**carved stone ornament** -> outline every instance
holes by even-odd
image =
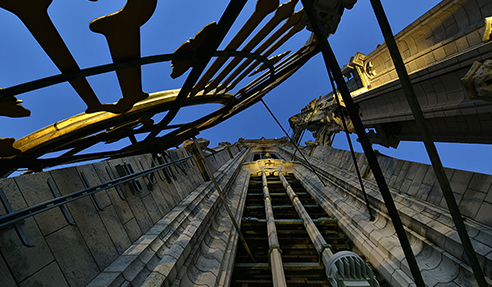
[[[492,60],[487,60],[483,63],[479,62],[475,62],[465,76],[461,80],[467,92],[470,99],[477,99],[489,101],[492,101]]]
[[[317,15],[323,26],[326,35],[333,34],[336,32],[339,23],[344,10],[345,9],[352,9],[355,4],[358,0],[315,0],[313,5],[317,13]],[[306,15],[303,15],[302,22],[306,25],[308,30],[312,32],[312,28]]]
[[[313,137],[315,137],[315,142],[309,144],[318,145],[331,146],[333,135],[344,130],[341,115],[340,116],[341,111],[334,99],[332,93],[320,99],[313,99],[306,107],[302,109],[301,113],[294,116],[289,119],[290,125],[294,132],[306,129],[313,132]],[[349,132],[356,132],[349,117],[345,116],[346,121]]]
[[[487,42],[491,40],[492,34],[492,17],[488,17],[486,18],[485,19],[485,29],[483,37],[483,42]]]
[[[183,143],[182,147],[192,152],[194,150],[195,146],[194,141],[190,140],[185,140]],[[207,149],[207,148],[210,143],[210,141],[202,138],[198,138],[197,141],[199,146],[202,150]]]

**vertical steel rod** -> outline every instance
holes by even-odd
[[[451,214],[464,249],[469,263],[473,270],[476,279],[479,285],[484,287],[488,286],[472,245],[448,180],[438,153],[427,126],[421,108],[410,80],[405,66],[392,32],[391,28],[380,0],[371,0],[372,6],[388,48],[404,91],[405,96],[412,111],[418,130],[419,130],[428,154],[448,207]]]
[[[271,199],[268,187],[268,183],[265,172],[263,169],[261,173],[262,179],[263,192],[264,200],[264,204],[267,224],[267,228],[269,247],[269,254],[270,264],[272,275],[273,287],[280,287],[287,286],[283,265],[280,244],[278,239]]]
[[[359,138],[361,144],[370,165],[373,170],[374,176],[386,205],[387,210],[399,239],[401,246],[403,250],[415,282],[418,287],[424,287],[425,285],[409,241],[388,187],[374,151],[365,130],[342,74],[339,65],[333,52],[328,42],[327,37],[323,29],[310,0],[301,0],[312,27],[315,34],[324,59],[327,70],[331,70],[335,81],[340,91]]]
[[[241,231],[239,226],[236,221],[235,217],[232,213],[219,185],[218,184],[209,166],[195,137],[194,136],[193,140],[198,152],[200,156],[200,158],[208,173],[227,211],[229,216],[231,219],[235,228],[238,233],[241,240],[246,251],[247,251],[248,255],[253,262],[257,262],[256,261],[248,246],[246,241]]]
[[[368,197],[364,186],[360,172],[355,154],[354,148],[349,133],[344,112],[341,105],[339,100],[337,91],[335,88],[333,77],[331,71],[328,71],[329,76],[333,91],[335,95],[335,99],[337,104],[340,109],[340,113],[342,120],[342,122],[346,136],[349,146],[351,152],[351,156],[354,163],[359,182],[366,204],[370,218],[370,221],[374,221],[375,219],[374,215],[372,214],[372,210],[370,206]]]

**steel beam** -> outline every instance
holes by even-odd
[[[419,103],[409,77],[404,63],[395,40],[389,23],[380,0],[371,0],[372,6],[391,56],[406,98],[415,120],[416,125],[420,133],[428,154],[448,207],[454,222],[468,260],[479,286],[484,287],[488,286],[468,234],[448,180],[434,142],[427,126]]]
[[[352,98],[345,82],[338,63],[334,54],[328,42],[327,37],[323,29],[312,4],[313,0],[301,0],[313,29],[323,56],[327,70],[331,70],[332,74],[346,106],[364,152],[370,165],[373,170],[374,176],[386,205],[387,210],[399,239],[402,248],[406,258],[415,282],[417,286],[421,287],[425,286],[422,276],[401,220],[379,164],[377,158],[367,135]]]

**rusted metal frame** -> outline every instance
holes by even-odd
[[[231,0],[218,23],[216,29],[209,39],[208,44],[199,51],[198,60],[195,64],[184,83],[171,108],[163,119],[157,124],[149,135],[145,138],[143,142],[147,142],[156,137],[162,129],[170,123],[175,117],[186,100],[190,92],[211,59],[213,54],[217,49],[248,0]]]
[[[335,86],[333,77],[332,72],[328,70],[329,77],[333,92],[335,96],[335,100],[340,110],[340,114],[342,121],[342,123],[345,133],[349,146],[351,154],[352,160],[353,160],[356,172],[363,195],[368,211],[370,217],[370,221],[374,221],[375,218],[372,212],[366,191],[363,183],[362,178],[356,157],[353,145],[349,133],[344,112],[339,99],[336,87]]]
[[[37,170],[66,163],[71,163],[104,158],[118,158],[145,153],[151,150],[165,149],[167,147],[161,143],[166,142],[169,147],[173,146],[176,140],[186,139],[193,135],[192,128],[200,123],[205,122],[215,117],[221,116],[206,128],[212,127],[220,123],[256,103],[260,100],[259,98],[268,92],[267,88],[278,85],[289,77],[293,73],[307,62],[310,58],[320,52],[317,49],[310,52],[303,57],[287,66],[281,71],[276,73],[276,77],[269,79],[248,91],[239,99],[234,100],[227,104],[222,108],[197,120],[184,125],[179,129],[157,139],[151,143],[141,144],[136,146],[124,148],[118,151],[101,152],[82,155],[76,155],[47,159],[34,159],[24,158],[0,159],[0,167],[12,169],[27,167]],[[256,96],[256,99],[247,103],[231,112],[232,108],[247,101],[251,96]],[[200,132],[204,127],[196,129]],[[141,148],[140,152],[137,148]]]
[[[301,0],[312,27],[315,34],[324,59],[327,70],[331,70],[335,81],[336,82],[355,128],[361,144],[369,163],[372,167],[375,179],[378,185],[394,227],[400,241],[401,246],[403,250],[415,282],[418,287],[424,287],[425,285],[409,241],[383,174],[380,167],[373,149],[354,103],[346,84],[335,56],[328,42],[327,37],[323,29],[312,4],[312,0]]]
[[[206,169],[207,172],[214,185],[225,208],[242,242],[244,247],[248,254],[248,255],[253,262],[257,262],[251,252],[247,243],[233,214],[232,213],[220,187],[215,178],[203,154],[195,137],[192,137],[197,151],[200,157],[200,159]]]
[[[272,277],[274,286],[287,286],[285,277],[281,255],[282,252],[280,246],[277,234],[274,215],[272,207],[271,198],[269,192],[268,186],[268,182],[266,176],[265,171],[261,171],[262,181],[262,186],[264,201],[264,206],[266,217],[267,232],[268,236],[269,248],[269,262],[271,266]]]
[[[277,40],[288,31],[292,30],[294,26],[299,23],[301,17],[299,15],[300,12],[296,12],[270,37],[256,49],[254,53],[260,54],[264,56],[268,56],[267,52],[263,54],[262,53],[276,41],[278,43],[282,43],[290,38],[283,37],[281,38],[285,40]],[[231,82],[253,62],[252,60],[244,60],[232,73],[228,74],[233,68],[237,66],[238,63],[231,62],[230,64],[237,64],[234,66],[226,67],[212,82],[209,86],[218,86],[219,82],[221,82],[219,87],[216,90],[216,92],[223,89],[231,90],[235,86],[228,86],[230,82]],[[223,81],[221,80],[227,76],[227,78]],[[236,81],[234,85],[238,84]],[[272,53],[273,51],[268,50]]]
[[[370,1],[384,37],[391,56],[406,98],[415,120],[416,125],[420,133],[428,154],[448,207],[454,222],[468,260],[479,286],[484,287],[488,286],[473,247],[454,196],[443,166],[429,130],[426,123],[419,103],[409,77],[404,63],[395,40],[388,20],[383,7],[379,0],[372,0]]]
[[[331,249],[331,245],[326,242],[321,233],[318,229],[314,223],[312,219],[305,209],[303,205],[283,174],[279,170],[279,177],[285,190],[289,197],[296,211],[299,216],[303,221],[304,226],[313,244],[318,252],[320,261],[326,265],[330,258],[334,255]]]
[[[24,246],[29,247],[35,247],[29,241],[25,233],[20,225],[21,221],[14,223],[13,223],[16,233]],[[14,213],[14,211],[9,202],[3,190],[3,188],[0,188],[0,198],[1,202],[7,213],[7,216],[13,213]]]
[[[282,5],[278,8],[275,14],[262,28],[242,49],[242,51],[250,51],[258,45],[272,31],[285,19],[289,17],[294,13],[295,3],[291,1],[290,2]],[[208,85],[207,83],[218,70],[213,70],[213,74],[208,74],[207,77],[202,79],[200,84],[195,88],[197,92],[205,87],[205,93],[217,87],[220,83],[234,68],[238,66],[242,59],[233,59]],[[292,21],[291,19],[288,24],[281,26],[280,31],[276,31],[266,42],[271,43],[285,32]],[[259,55],[263,50],[257,50]],[[264,47],[264,43],[261,47]],[[222,66],[225,63],[221,63]],[[202,80],[207,80],[203,82]]]
[[[286,131],[273,113],[264,101],[262,98],[261,101],[270,114],[282,130],[284,133],[289,139],[289,141],[293,142],[292,141],[292,140]],[[298,150],[301,155],[304,159],[307,164],[311,167],[311,169],[316,175],[325,187],[326,186],[325,182],[322,179],[311,164],[310,163],[302,152],[300,151],[298,146],[295,146],[295,149]]]
[[[225,90],[226,92],[232,90],[235,86],[252,72],[259,64],[259,62],[255,62],[251,60],[247,59],[243,63],[238,69],[236,69],[237,73],[234,74],[242,73],[239,76],[235,77],[232,75],[221,84],[217,89],[217,91]],[[292,27],[289,31],[265,52],[262,55],[267,57],[277,50],[279,48],[286,42],[296,34],[302,30],[305,26],[300,22]],[[255,53],[259,53],[261,51],[256,50]],[[232,80],[232,82],[229,86],[229,84]],[[240,68],[244,66],[244,68]]]
[[[96,193],[119,185],[128,182],[137,178],[164,168],[188,160],[193,157],[187,157],[171,163],[164,164],[142,171],[129,175],[124,176],[104,183],[81,190],[70,194],[61,196],[45,202],[41,203],[16,211],[0,216],[0,230],[16,224],[27,218],[43,212],[60,206],[87,196],[90,196]]]
[[[255,10],[243,26],[225,48],[225,50],[237,50],[239,47],[247,38],[262,21],[265,17],[277,9],[278,3],[279,2],[271,1],[258,0],[256,4]],[[190,98],[195,96],[199,91],[203,90],[210,80],[225,63],[227,59],[223,58],[217,58],[196,84],[191,91]],[[272,28],[268,29],[275,17],[275,15],[253,38],[242,50],[248,52],[255,46],[250,47],[255,41],[258,42],[264,38],[276,25]],[[227,70],[230,65],[229,63],[224,70]],[[237,62],[237,59],[233,59],[232,62]]]
[[[160,55],[148,56],[128,61],[102,65],[83,69],[70,73],[65,73],[43,78],[13,86],[0,90],[0,100],[9,97],[50,86],[69,81],[101,74],[128,68],[161,62],[172,61],[174,57],[174,54],[162,54]],[[271,62],[267,58],[260,55],[244,51],[215,51],[213,56],[218,57],[237,57],[250,58],[262,62],[267,65],[272,72],[273,66]],[[190,58],[196,56],[197,52],[180,53],[181,58],[187,56]]]

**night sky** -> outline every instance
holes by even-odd
[[[141,29],[142,56],[171,53],[210,22],[218,21],[229,1],[159,1],[154,15]],[[91,2],[86,0],[67,1],[55,0],[48,11],[53,22],[81,68],[111,63],[111,58],[104,36],[89,30],[89,24],[93,19],[115,12],[123,7],[126,1],[119,0]],[[40,47],[20,20],[10,12],[0,9],[0,33],[1,37],[0,54],[0,87],[4,88],[44,77],[59,74],[58,69]],[[16,96],[33,113],[27,118],[0,118],[1,131],[0,137],[12,137],[17,139],[43,127],[84,111],[86,106],[67,82]],[[329,93],[331,89],[321,54],[313,58],[293,76],[263,98],[287,130],[288,118],[297,113],[313,99]],[[368,1],[359,1],[352,10],[346,10],[336,33],[329,38],[340,65],[346,64],[357,51],[367,55],[384,41]],[[198,135],[210,140],[212,147],[223,141],[234,143],[241,137],[246,139],[283,137],[283,133],[262,105],[258,104],[229,120]],[[486,145],[437,144],[444,166],[491,174],[492,168],[486,159],[492,157],[492,149]],[[395,34],[439,2],[435,0],[417,0],[413,1],[388,0],[382,1]],[[171,68],[169,62],[142,66],[143,90],[149,93],[181,87],[188,73],[176,79],[170,77]],[[87,78],[102,102],[116,102],[121,96],[116,74],[114,72]],[[427,163],[429,161],[422,143],[401,142],[398,149],[386,149],[375,144],[374,148],[385,154],[398,158]],[[218,105],[210,104],[198,107],[183,108],[172,123],[187,122],[217,109]],[[310,31],[303,30],[273,54],[279,54],[288,50],[297,51],[310,36]],[[223,49],[254,9],[255,2],[250,0],[221,46]],[[121,148],[131,143],[125,139],[109,146],[101,144],[86,150],[90,152]],[[345,135],[338,134],[333,146],[347,149]],[[308,131],[303,141],[313,139]],[[160,120],[164,114],[153,119]],[[250,79],[241,83],[246,84]]]

